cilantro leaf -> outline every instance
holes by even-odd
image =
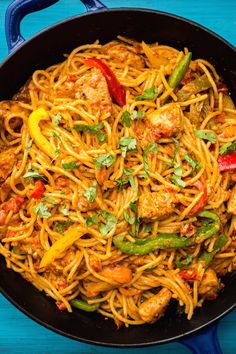
[[[134,211],[132,212],[137,213],[137,206],[136,202],[130,202],[130,207],[131,211]]]
[[[93,181],[92,186],[85,191],[83,195],[85,196],[90,203],[92,203],[96,198],[97,185],[97,181]]]
[[[205,132],[201,130],[195,130],[194,133],[195,136],[204,140],[208,140],[209,141],[213,144],[216,143],[216,137],[214,132]]]
[[[189,255],[181,262],[178,257],[175,261],[175,262],[178,268],[180,268],[180,269],[184,267],[185,266],[187,266],[192,263],[193,257],[194,256],[189,256]]]
[[[236,150],[236,141],[232,142],[229,142],[222,145],[219,150],[220,155],[224,155],[225,154],[233,151]]]
[[[166,163],[167,165],[172,166],[173,166],[174,161],[179,150],[180,144],[180,143],[177,139],[173,138],[173,142],[175,143],[175,147],[172,158],[171,157],[171,161]]]
[[[77,125],[72,128],[73,129],[80,132],[87,132],[92,135],[96,136],[98,139],[100,144],[104,143],[106,140],[106,136],[103,132],[99,131],[104,127],[102,122],[100,122],[100,123],[92,125],[87,125],[83,124]]]
[[[131,225],[133,225],[135,221],[135,216],[130,216],[124,209],[123,216],[124,214],[124,219]]]
[[[129,168],[125,168],[124,171],[128,178],[128,180],[131,186],[134,191],[137,191],[137,186],[134,180],[134,178],[132,174],[133,170],[134,169]]]
[[[56,132],[52,131],[51,134],[51,136],[55,138],[57,141],[56,149],[55,151],[57,155],[60,155],[61,153],[60,148],[60,144],[61,146],[62,141],[60,137]]]
[[[143,110],[139,109],[138,111],[134,110],[130,116],[131,120],[142,119],[144,119],[145,114]]]
[[[116,158],[114,155],[108,154],[103,154],[105,155],[101,155],[93,159],[93,160],[95,164],[96,168],[100,170],[102,167],[103,166],[109,167],[115,162]]]
[[[69,214],[69,210],[67,209],[68,208],[62,207],[59,209],[61,213],[65,216],[68,216]]]
[[[180,163],[176,163],[174,166],[174,174],[171,178],[171,181],[175,184],[181,188],[183,188],[187,185],[186,184],[181,178],[183,173],[182,165],[181,167]]]
[[[90,217],[88,217],[84,220],[86,221],[86,226],[89,227],[97,223],[98,215],[96,214]]]
[[[121,122],[124,126],[129,127],[131,126],[131,120],[130,113],[128,111],[124,111],[122,114],[122,118]]]
[[[64,233],[64,229],[68,228],[69,226],[73,225],[73,222],[72,221],[68,219],[69,220],[58,222],[55,228],[57,232],[58,232],[63,235]]]
[[[38,170],[34,169],[36,170],[31,171],[27,171],[23,176],[23,178],[31,178],[40,179],[46,182],[48,182],[47,178],[43,175],[38,172]]]
[[[62,119],[63,118],[60,112],[58,112],[52,119],[52,123],[53,127],[57,127]]]
[[[156,143],[152,140],[149,145],[148,148],[149,148],[149,152],[153,154],[156,154],[158,151],[158,147]]]
[[[44,218],[48,218],[52,215],[51,214],[48,209],[48,206],[44,204],[41,201],[33,210],[35,214],[36,214],[40,217]]]
[[[62,166],[65,171],[68,171],[78,168],[78,164],[76,162],[72,161],[73,162],[65,163],[62,162]]]
[[[182,165],[181,167],[180,163],[176,163],[174,166],[174,174],[179,177],[182,177],[183,172]]]
[[[135,100],[137,101],[138,100],[154,100],[157,96],[157,89],[156,87],[152,87],[150,88],[145,90],[142,95],[136,96]]]
[[[117,222],[117,218],[111,213],[107,212],[103,210],[101,210],[101,214],[103,218],[107,221],[106,224],[102,223],[101,222],[98,226],[100,233],[101,231],[102,236],[104,236],[115,227],[116,227]]]
[[[30,139],[26,147],[26,152],[28,153],[32,146],[33,141],[34,140]]]
[[[128,137],[124,137],[119,140],[119,148],[121,149],[122,153],[122,157],[124,157],[125,159],[127,151],[135,151],[137,147],[137,145],[136,138],[129,136]]]
[[[144,170],[147,178],[151,177],[150,176],[150,172],[148,162],[148,153],[151,152],[152,154],[156,154],[158,152],[158,148],[156,143],[153,141],[151,141],[147,147],[144,147],[143,160]]]
[[[174,174],[171,178],[172,182],[177,185],[177,186],[181,188],[185,188],[186,184],[182,179],[175,175]]]
[[[124,126],[129,127],[131,126],[131,121],[138,119],[144,119],[144,116],[145,114],[143,110],[139,109],[138,111],[133,111],[131,115],[128,111],[124,111],[122,114],[122,118],[121,122]]]
[[[124,185],[129,183],[128,179],[123,178],[119,178],[115,180],[116,184],[117,182],[118,190],[122,190]]]
[[[184,157],[183,155],[183,161],[189,162],[188,163],[192,168],[193,172],[195,172],[197,167],[198,165],[199,167],[199,162],[194,159],[190,156],[189,157],[188,153],[185,153]]]

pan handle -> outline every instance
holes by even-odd
[[[8,48],[10,53],[11,52],[24,42],[24,38],[21,34],[20,28],[20,24],[23,18],[28,14],[32,12],[38,11],[48,7],[59,1],[59,0],[14,0],[8,7],[6,11],[5,20],[5,31]]]
[[[98,0],[80,0],[85,6],[87,10],[87,11],[91,12],[89,11],[95,11],[104,9],[108,8],[100,1]]]
[[[24,42],[25,40],[21,34],[20,28],[20,24],[22,20],[27,14],[41,10],[50,6],[54,4],[60,0],[14,0],[8,7],[6,11],[5,20],[5,31],[8,48],[9,52],[11,52]],[[106,9],[106,6],[102,4],[99,0],[80,0],[86,7],[87,11],[98,11],[96,10]]]
[[[191,350],[193,354],[222,354],[222,353],[219,342],[217,336],[217,329],[218,323],[214,324],[214,325],[207,327],[207,329],[200,330],[196,335],[192,335],[183,339],[179,341],[182,344],[186,346]]]

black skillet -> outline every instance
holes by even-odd
[[[186,47],[190,48],[194,57],[204,58],[212,62],[224,78],[232,94],[236,99],[236,50],[227,42],[207,29],[191,21],[166,13],[143,9],[131,9],[127,8],[107,9],[99,0],[81,0],[86,6],[89,13],[70,18],[46,29],[29,40],[25,42],[20,33],[20,22],[25,15],[49,6],[59,0],[16,0],[7,8],[6,19],[6,31],[8,46],[11,53],[0,67],[0,88],[0,99],[10,99],[35,69],[46,67],[62,60],[62,54],[70,51],[78,45],[92,42],[98,38],[103,42],[114,39],[118,34],[135,39],[166,44],[182,49]],[[4,259],[0,256],[0,289],[3,295],[7,298],[18,308],[34,320],[48,328],[68,337],[93,344],[122,347],[133,347],[164,343],[174,340],[180,340],[196,353],[221,353],[216,336],[216,327],[211,325],[235,307],[236,272],[224,278],[225,288],[216,301],[205,302],[202,308],[197,310],[192,320],[188,321],[184,316],[177,313],[175,302],[169,307],[165,316],[154,325],[146,325],[122,328],[118,332],[115,326],[110,320],[106,320],[97,314],[92,314],[76,311],[72,314],[58,312],[52,300],[36,290],[32,285],[21,278],[21,276],[6,268]]]

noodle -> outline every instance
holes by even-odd
[[[38,289],[54,299],[59,310],[75,311],[73,307],[88,311],[97,310],[102,316],[113,319],[118,327],[154,322],[163,315],[170,301],[176,301],[190,321],[196,307],[201,306],[204,300],[214,300],[221,288],[220,277],[235,269],[236,245],[236,211],[235,166],[221,167],[222,155],[226,160],[228,152],[234,155],[236,131],[236,110],[227,88],[211,63],[202,59],[190,60],[182,78],[174,84],[172,75],[190,55],[188,48],[181,52],[174,48],[157,44],[148,45],[119,36],[117,40],[101,45],[98,41],[75,48],[63,62],[42,70],[35,71],[22,89],[9,101],[0,102],[1,133],[0,142],[0,254],[5,258],[7,267],[20,274]]]

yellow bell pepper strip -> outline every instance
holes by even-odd
[[[58,240],[47,250],[42,259],[40,263],[40,268],[46,267],[47,266],[55,260],[63,252],[87,232],[87,229],[79,226],[73,226],[66,232],[65,233],[63,237],[62,237]]]
[[[45,109],[41,108],[36,109],[38,110],[33,111],[30,115],[28,119],[28,124],[30,135],[33,140],[38,147],[39,148],[47,155],[53,159],[55,159],[57,156],[56,152],[53,147],[50,143],[41,132],[41,130],[39,126],[40,121],[43,120],[48,120],[49,116]]]
[[[149,61],[152,66],[152,67],[156,68],[160,68],[161,65],[167,65],[169,61],[167,58],[161,57],[157,57],[154,53],[152,49],[143,41],[142,42],[142,48]]]

